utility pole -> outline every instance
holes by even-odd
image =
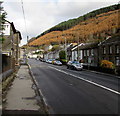
[[[26,63],[28,63],[28,46],[29,48],[28,43],[29,36],[27,36],[27,42],[26,53]]]
[[[79,51],[80,53],[79,48],[79,34],[77,32],[77,40],[78,40],[77,44],[78,42],[77,46],[78,44],[77,49],[77,61],[79,61],[79,54],[80,56]]]
[[[64,47],[65,51],[65,57],[67,61],[67,46],[66,37],[64,37],[65,41],[65,49]]]
[[[66,40],[66,36],[65,39],[65,47],[66,59],[67,61],[67,49]]]

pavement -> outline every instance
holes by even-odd
[[[29,70],[27,65],[21,65],[20,69],[18,71],[17,76],[14,80],[11,87],[9,89],[6,96],[6,102],[7,103],[3,104],[3,109],[4,107],[3,111],[29,111],[33,112],[34,111],[39,112],[40,110],[40,105],[39,107],[38,102],[36,98],[36,94],[34,89],[33,88],[33,84],[34,86],[31,75],[29,74]]]

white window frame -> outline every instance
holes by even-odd
[[[87,56],[89,56],[89,52],[90,53],[88,48],[87,52]]]
[[[94,50],[92,48],[91,50],[91,54],[93,57],[94,54]]]
[[[109,46],[109,53],[112,54],[112,46]]]
[[[106,54],[106,47],[103,47],[103,54]]]
[[[86,56],[86,50],[84,50],[84,56]]]
[[[118,55],[119,51],[119,45],[117,45],[116,48],[116,52]]]
[[[115,60],[117,66],[118,65],[120,64],[120,60],[118,55],[116,58],[115,56]]]

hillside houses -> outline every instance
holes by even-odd
[[[80,43],[79,45],[76,43],[71,43],[66,46],[68,48],[63,48],[60,50],[57,50],[44,53],[44,59],[59,59],[59,52],[62,50],[65,50],[66,52],[67,58],[65,58],[69,61],[70,60],[74,61],[72,60],[78,60],[78,61],[83,63],[84,67],[92,67],[96,68],[100,66],[100,61],[103,60],[107,60],[111,62],[117,67],[119,67],[120,65],[120,36],[119,34],[115,34],[117,35],[107,37],[106,40],[102,41],[102,42]]]

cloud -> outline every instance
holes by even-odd
[[[22,40],[22,45],[26,43],[27,39],[26,40],[27,35],[31,38],[36,36],[40,34],[46,30],[59,23],[63,21],[78,17],[86,13],[96,9],[117,3],[118,3],[118,0],[114,0],[114,3],[113,0],[73,0],[38,0],[22,0],[23,2],[24,7],[25,15],[26,22],[27,32],[26,31],[24,19],[22,11],[22,7],[21,0],[5,0],[5,1],[3,4],[5,11],[8,13],[7,18],[9,21],[14,22],[16,29],[20,31],[22,35],[23,39]]]

